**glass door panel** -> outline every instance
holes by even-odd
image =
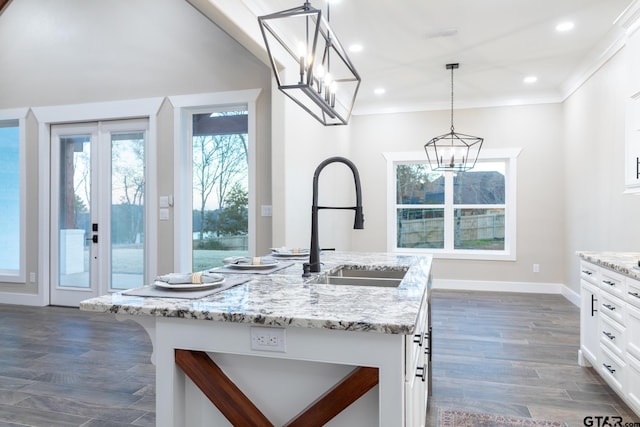
[[[58,259],[58,284],[61,287],[90,289],[91,258],[90,254],[92,242],[91,231],[91,152],[92,134],[82,134],[80,135],[64,136],[60,137],[59,196],[58,229],[59,254]]]
[[[144,207],[145,195],[144,152],[145,132],[111,132],[111,269],[111,288],[116,290],[127,289],[144,285],[144,232],[145,228]]]

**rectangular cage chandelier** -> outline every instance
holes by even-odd
[[[279,89],[286,95],[325,126],[348,124],[361,81],[360,77],[345,51],[329,24],[329,8],[327,4],[327,17],[322,16],[322,11],[313,7],[306,1],[302,6],[258,17],[260,27],[271,64]]]

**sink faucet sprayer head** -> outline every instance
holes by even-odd
[[[364,218],[362,206],[358,206],[360,207],[356,207],[355,211],[354,228],[355,229],[364,229]]]

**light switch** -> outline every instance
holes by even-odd
[[[165,208],[161,208],[159,211],[159,220],[164,221],[169,220],[169,209]]]
[[[271,217],[272,215],[272,205],[261,205],[261,216],[266,217]]]
[[[162,208],[168,208],[170,205],[169,200],[169,196],[160,196],[159,201],[159,207]]]

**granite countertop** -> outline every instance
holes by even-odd
[[[268,326],[318,328],[394,334],[412,334],[424,293],[429,291],[427,287],[431,270],[431,256],[406,256],[387,253],[325,252],[321,254],[322,272],[305,279],[301,277],[303,260],[296,260],[292,266],[267,275],[251,275],[251,280],[219,293],[198,299],[163,298],[130,296],[119,292],[94,298],[81,302],[80,310],[144,316],[168,317],[256,324]],[[400,286],[394,288],[315,284],[308,282],[342,265],[351,265],[372,270],[392,270],[400,268],[409,268]]]
[[[589,252],[579,251],[577,253],[579,257],[587,261],[606,268],[610,269],[619,273],[640,281],[640,268],[638,268],[638,263],[640,259],[640,252]]]

